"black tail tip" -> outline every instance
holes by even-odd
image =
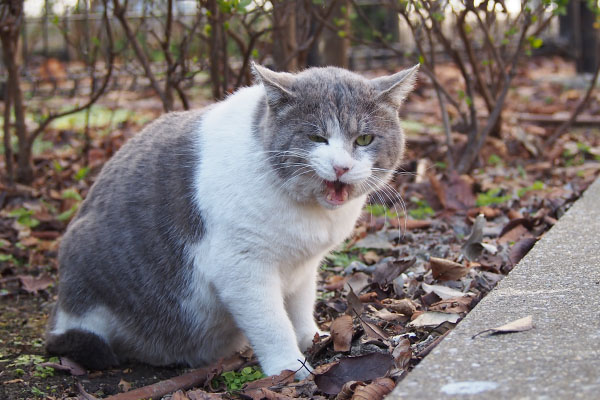
[[[119,364],[118,359],[109,344],[101,337],[89,331],[75,329],[71,329],[62,334],[57,335],[49,334],[46,340],[46,349],[48,353],[61,356],[66,356],[86,368],[92,370],[103,370]]]

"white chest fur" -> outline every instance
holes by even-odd
[[[300,351],[308,346],[317,329],[312,317],[316,288],[315,283],[318,264],[324,255],[350,234],[365,200],[364,196],[352,200],[340,208],[329,210],[317,205],[300,204],[286,194],[267,160],[269,155],[261,147],[252,129],[254,110],[264,91],[261,85],[241,90],[224,102],[220,103],[207,112],[199,133],[200,163],[196,179],[196,200],[202,214],[206,232],[200,243],[190,251],[194,257],[199,289],[188,304],[207,308],[226,309],[250,341],[266,373],[273,374],[285,369],[299,369],[298,359],[304,359]],[[205,291],[208,284],[215,291],[210,299]]]

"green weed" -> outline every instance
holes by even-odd
[[[517,193],[518,196],[521,197],[530,191],[541,190],[543,190],[545,187],[544,183],[540,181],[535,181],[531,186],[520,188]]]
[[[412,218],[417,219],[425,219],[434,215],[435,213],[434,211],[425,200],[420,199],[416,197],[413,197],[409,200],[418,207],[418,208],[409,210],[408,213]]]
[[[224,384],[229,392],[237,391],[241,389],[245,383],[257,380],[267,376],[261,371],[259,367],[244,367],[240,372],[230,371],[224,372],[218,377],[213,380],[213,386],[216,387]]]
[[[387,206],[379,204],[371,204],[365,206],[366,211],[368,212],[375,217],[380,217],[385,216],[389,218],[394,218],[399,217],[397,213],[390,210]]]
[[[17,218],[17,222],[22,225],[31,228],[33,228],[40,224],[40,223],[37,219],[33,218],[34,211],[22,207],[12,211],[7,215],[10,217]]]
[[[509,201],[512,197],[509,195],[501,195],[502,189],[500,188],[493,188],[484,193],[478,193],[476,200],[476,205],[480,207],[483,206],[487,206],[495,204],[500,204]]]

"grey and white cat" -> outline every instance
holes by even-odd
[[[91,369],[105,368],[125,360],[136,360],[155,365],[183,364],[200,367],[251,345],[266,375],[286,369],[297,370],[298,379],[309,375],[300,362],[318,330],[313,317],[318,266],[323,257],[350,234],[369,193],[383,186],[402,159],[404,141],[397,110],[415,83],[417,67],[371,81],[346,70],[331,67],[308,69],[298,74],[278,73],[256,65],[252,68],[259,84],[242,89],[206,110],[170,113],[151,124],[132,139],[106,164],[62,239],[59,254],[60,276],[58,301],[49,324],[46,345],[50,353],[68,355]]]

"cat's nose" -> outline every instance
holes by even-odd
[[[339,178],[344,174],[349,171],[350,168],[349,167],[345,167],[333,166],[333,168],[336,174],[336,177]]]

